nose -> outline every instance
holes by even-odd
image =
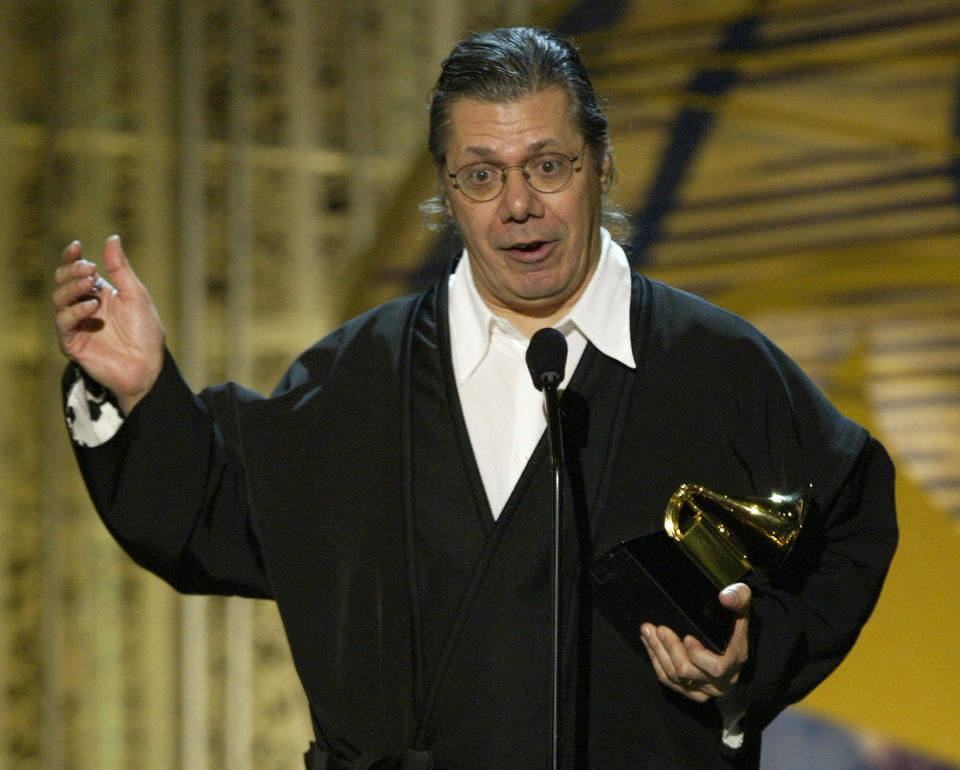
[[[502,169],[505,176],[504,185],[500,200],[500,214],[503,221],[525,221],[531,217],[537,217],[542,215],[542,203],[537,192],[529,185],[523,167],[519,166],[511,166]],[[517,171],[511,175],[511,171]]]

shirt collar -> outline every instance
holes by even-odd
[[[600,352],[632,369],[636,367],[630,333],[631,327],[630,313],[632,286],[632,272],[623,249],[613,240],[605,229],[601,229],[601,253],[595,272],[583,293],[567,317]]]
[[[630,332],[631,271],[624,252],[605,229],[601,228],[601,252],[596,269],[583,293],[569,314],[556,325],[565,332],[571,323],[601,352],[631,368],[635,368]],[[495,315],[483,301],[475,286],[468,256],[465,250],[449,280],[449,310],[453,363],[458,384],[462,384],[470,376],[486,355],[494,327],[498,326],[510,335],[523,336],[509,322]]]

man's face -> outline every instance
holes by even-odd
[[[535,319],[549,323],[559,320],[576,302],[597,264],[600,246],[601,197],[607,183],[609,160],[604,157],[599,170],[572,119],[568,93],[559,87],[550,87],[519,101],[499,105],[465,98],[453,102],[446,161],[450,173],[482,159],[503,166],[522,165],[538,154],[553,152],[573,156],[582,153],[568,187],[556,193],[539,193],[529,186],[519,168],[508,171],[503,191],[493,200],[477,203],[468,199],[447,179],[444,197],[465,243],[478,291],[491,310],[515,321]],[[518,324],[523,332],[543,325]]]

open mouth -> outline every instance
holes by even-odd
[[[536,251],[544,245],[545,241],[531,241],[533,242],[515,244],[509,248],[513,250],[528,252]]]
[[[534,241],[520,242],[512,244],[506,248],[506,251],[527,255],[533,255],[540,254],[551,245],[552,241],[535,240]]]

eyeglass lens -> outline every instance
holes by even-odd
[[[537,191],[547,193],[560,191],[568,182],[572,174],[574,160],[565,155],[552,153],[536,156],[523,165],[503,167],[489,162],[481,162],[470,164],[460,169],[455,175],[456,185],[466,196],[478,202],[489,200],[497,196],[503,188],[508,170],[516,168],[521,169],[524,177],[530,186]]]

